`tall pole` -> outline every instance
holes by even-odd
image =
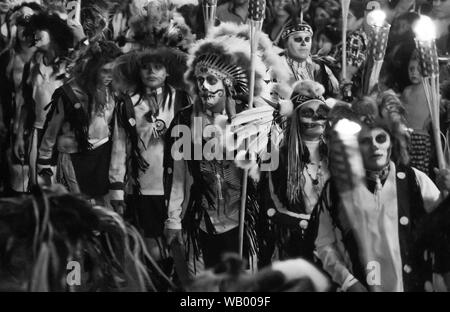
[[[261,30],[265,12],[265,0],[250,0],[249,7],[250,33],[251,64],[249,82],[249,99],[248,103],[249,109],[253,107],[255,80],[255,72],[258,43],[258,35]],[[240,212],[239,225],[239,253],[242,259],[243,257],[244,232],[245,222],[245,218],[247,195],[248,169],[245,169],[243,175],[242,188]]]
[[[342,78],[343,80],[347,79],[347,39],[348,17],[350,4],[351,0],[343,0],[341,1],[342,9],[342,19],[343,17],[342,24],[343,22],[342,31]]]
[[[216,14],[217,8],[217,0],[202,0],[202,5],[204,22],[205,30],[205,35],[209,35],[208,34],[215,25]]]

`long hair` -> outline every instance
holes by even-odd
[[[100,41],[96,43],[92,43],[86,51],[76,60],[76,64],[72,70],[72,76],[77,84],[88,97],[88,112],[93,114],[100,112],[105,108],[106,102],[106,97],[105,95],[106,89],[102,88],[99,88],[100,81],[98,81],[98,75],[101,68],[105,65],[114,61],[119,56],[123,53],[120,50],[113,42],[104,41]]]
[[[74,35],[71,28],[68,25],[66,21],[62,19],[56,14],[51,14],[46,12],[42,12],[31,16],[24,31],[25,36],[33,37],[35,33],[39,30],[45,30],[49,32],[52,42],[55,46],[55,51],[56,57],[62,58],[66,58],[74,45]]]
[[[304,186],[306,182],[303,171],[309,161],[310,163],[310,156],[308,148],[304,146],[301,130],[301,124],[298,111],[304,101],[315,99],[324,103],[323,96],[325,89],[321,84],[314,81],[306,80],[295,83],[291,99],[294,103],[294,111],[287,123],[283,145],[287,152],[287,185],[286,192],[289,202],[294,204],[300,202],[304,196]],[[319,151],[323,157],[327,154],[327,148],[322,136],[320,143]]]

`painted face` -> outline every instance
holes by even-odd
[[[225,86],[222,80],[215,76],[209,73],[199,73],[196,78],[199,92],[199,96],[205,108],[218,112],[224,109],[225,101],[226,97],[225,90]]]
[[[146,88],[155,89],[161,87],[165,84],[166,79],[168,75],[166,68],[162,63],[148,63],[143,65],[143,67],[140,71],[142,81]]]
[[[413,59],[413,60],[410,61],[408,67],[408,73],[411,83],[415,85],[421,83],[421,79],[422,77],[420,69],[420,65],[418,61]]]
[[[365,128],[360,132],[359,139],[359,143],[364,165],[367,170],[378,171],[384,168],[389,162],[391,154],[391,140],[389,134],[384,130],[380,128],[369,129]]]
[[[298,61],[304,61],[309,57],[311,49],[312,41],[312,35],[308,32],[297,32],[288,37],[287,42],[287,51],[289,56],[294,59]]]
[[[304,138],[311,140],[317,140],[323,133],[325,129],[326,123],[328,117],[329,109],[325,104],[318,101],[313,101],[303,104],[299,109],[297,115],[300,121],[301,133]]]
[[[98,80],[102,85],[107,86],[112,82],[112,71],[114,64],[113,62],[103,65],[100,69],[98,75]]]
[[[450,15],[450,0],[433,0],[433,6],[432,13],[433,17],[440,19],[448,18]]]
[[[35,34],[34,39],[35,43],[35,47],[41,50],[45,50],[46,51],[50,48],[51,38],[49,32],[46,30],[38,30]]]

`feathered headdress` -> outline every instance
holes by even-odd
[[[172,5],[165,0],[153,0],[148,2],[146,10],[147,14],[142,14],[133,17],[130,21],[130,31],[127,38],[118,38],[119,42],[125,43],[127,41],[138,44],[138,49],[155,48],[161,46],[167,46],[179,49],[186,52],[195,40],[195,35],[192,34],[191,30],[180,13],[176,12],[176,7]]]
[[[251,60],[250,53],[250,43],[246,36],[237,36],[237,33],[231,33],[227,30],[231,29],[230,25],[221,26],[220,25],[216,31],[210,32],[206,38],[197,42],[190,51],[190,58],[188,61],[188,70],[186,74],[186,79],[196,89],[196,75],[200,72],[211,72],[222,79],[232,95],[247,96],[249,91],[250,65]],[[256,63],[255,97],[261,93],[264,87],[264,78],[267,68],[261,58],[257,58]]]
[[[279,55],[282,51],[281,49],[274,46],[273,43],[267,34],[261,32],[258,36],[258,51],[257,53],[268,70],[270,69],[271,73],[276,77],[278,82],[283,83],[287,83],[289,80],[289,73],[283,70],[283,60]],[[211,36],[217,37],[224,36],[235,36],[250,41],[250,27],[246,24],[238,25],[234,23],[224,22],[218,27],[211,28]]]

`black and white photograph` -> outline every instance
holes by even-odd
[[[226,311],[237,307],[280,310],[283,306],[283,293],[392,292],[450,292],[450,0],[0,0],[0,292],[117,293],[137,292],[164,296],[165,311]]]

